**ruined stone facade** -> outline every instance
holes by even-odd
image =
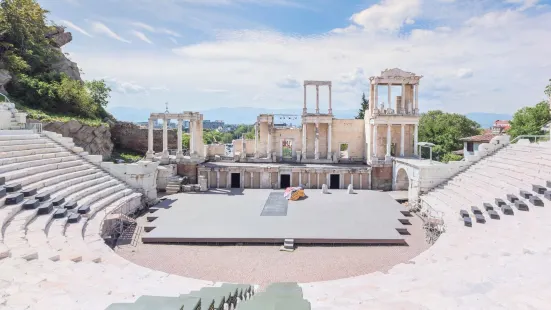
[[[148,128],[143,128],[132,123],[126,122],[118,122],[111,126],[111,134],[112,140],[116,148],[133,151],[145,155],[148,150]],[[162,140],[163,138],[163,129],[155,129],[153,132],[153,147],[156,152],[162,152],[163,148]],[[176,130],[168,130],[167,135],[168,145],[169,149],[177,149],[177,145],[178,139]]]

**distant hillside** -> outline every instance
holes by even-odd
[[[470,119],[479,123],[482,128],[490,128],[496,120],[510,120],[512,119],[512,115],[508,114],[488,113],[478,113],[474,112],[476,113],[467,113],[466,116]]]

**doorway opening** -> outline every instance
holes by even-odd
[[[349,145],[346,143],[342,143],[344,144],[340,144],[340,158],[344,159],[348,159],[349,157]]]
[[[281,174],[280,187],[284,189],[291,186],[290,177],[291,177],[290,174]]]
[[[281,141],[282,145],[282,158],[287,159],[292,159],[293,156],[292,151],[293,144],[293,140],[289,139],[285,139]]]
[[[231,173],[231,188],[239,188],[241,187],[240,180],[240,173]]]
[[[340,175],[338,174],[331,174],[330,177],[330,184],[329,188],[332,189],[339,189],[340,187]]]

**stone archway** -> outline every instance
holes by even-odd
[[[404,168],[399,168],[399,169],[396,175],[395,186],[395,190],[398,191],[409,190],[410,182],[409,176]]]

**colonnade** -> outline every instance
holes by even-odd
[[[329,103],[328,114],[332,114],[332,82],[330,81],[304,81],[304,95],[303,114],[307,114],[307,98],[306,87],[309,85],[314,85],[316,88],[316,106],[315,113],[319,115],[319,86],[328,86],[329,94]]]
[[[401,86],[401,111],[399,111],[394,107],[395,112],[398,113],[413,114],[413,112],[418,111],[419,104],[418,100],[419,88],[419,83],[413,84],[401,83],[403,84],[397,84]],[[372,102],[376,104],[371,104],[371,110],[378,108],[379,100],[379,85],[386,85],[388,89],[387,106],[389,108],[393,108],[392,95],[392,86],[395,84],[387,83],[380,83],[376,82],[371,85]],[[412,85],[414,93],[413,100],[410,105],[406,108],[406,85]]]
[[[393,124],[386,124],[387,129],[386,152],[385,156],[391,156],[391,144],[392,138],[391,129]],[[373,124],[373,153],[374,157],[377,157],[377,144],[378,130],[378,126],[386,126],[382,124]],[[405,126],[408,124],[401,124],[400,147],[400,156],[402,157],[404,156],[405,142]],[[417,146],[418,142],[418,124],[414,124],[414,136],[413,134],[414,142],[414,155],[417,156],[418,154]]]
[[[315,132],[314,153],[314,159],[320,159],[319,140],[319,122],[314,123],[315,127]],[[307,160],[307,123],[303,123],[302,134],[302,158]],[[332,151],[332,146],[331,148],[332,140],[332,124],[328,122],[327,141],[327,159],[332,159],[331,155]]]
[[[195,156],[198,152],[197,141],[202,138],[202,122],[203,118],[201,114],[197,112],[185,112],[183,113],[152,113],[148,121],[148,150],[146,154],[146,158],[150,159],[154,157],[154,146],[153,144],[154,136],[153,132],[154,128],[154,124],[158,119],[163,120],[163,132],[162,136],[163,140],[163,147],[161,155],[161,158],[168,159],[169,157],[168,144],[168,124],[170,120],[175,119],[177,120],[177,147],[176,158],[180,160],[184,156],[182,148],[183,125],[184,121],[189,121],[190,145],[190,156]]]

